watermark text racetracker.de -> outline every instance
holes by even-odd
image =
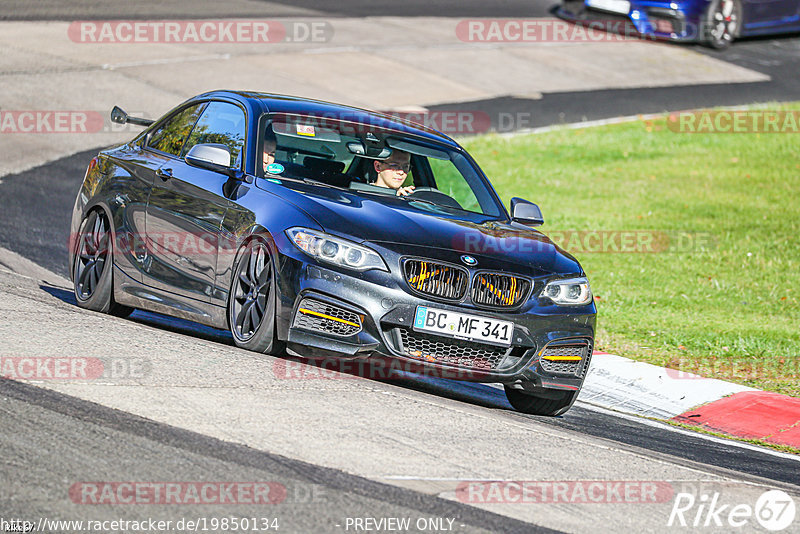
[[[476,110],[432,110],[410,111],[398,111],[390,110],[383,113],[397,118],[423,125],[449,135],[471,135],[489,132],[492,127],[492,120],[488,113]]]
[[[682,253],[705,252],[716,248],[716,240],[713,234],[704,232],[648,230],[550,230],[547,235],[552,242],[573,254],[586,253]],[[456,250],[468,253],[483,254],[513,253],[518,252],[530,253],[547,252],[552,245],[546,238],[533,238],[526,234],[508,236],[505,232],[495,236],[490,232],[466,231],[457,235],[453,240],[452,246]]]
[[[142,131],[142,127],[131,124],[120,124],[111,122],[108,113],[96,110],[1,110],[0,115],[0,134],[90,134],[128,132],[137,133]],[[138,113],[132,113],[131,115],[148,118],[146,114]]]
[[[385,114],[416,123],[439,131],[448,135],[476,135],[490,132],[505,133],[528,129],[535,127],[537,123],[537,117],[533,111],[500,111],[490,114],[484,111],[467,109],[440,109],[438,110],[408,111],[384,111]]]
[[[796,134],[800,133],[800,111],[784,110],[700,110],[671,113],[667,119],[667,128],[671,131],[677,133],[702,134],[713,134],[749,133],[770,134],[781,133]]]
[[[730,347],[723,346],[721,356],[708,355],[701,359],[695,358],[679,358],[671,362],[672,368],[666,368],[666,375],[673,379],[690,380],[704,380],[709,376],[722,380],[727,380],[782,379],[800,379],[800,358],[789,354],[766,357],[762,355],[729,355]]]
[[[405,109],[384,110],[380,112],[400,120],[412,122],[451,135],[471,135],[489,132],[492,127],[492,118],[487,112],[470,109],[456,109],[432,110],[425,108]],[[303,115],[303,126],[307,128],[318,128],[341,127],[349,133],[367,133],[384,126],[385,119],[379,116],[367,115],[360,112],[345,112],[338,113],[315,112]],[[277,114],[273,126],[275,132],[288,135],[295,135],[292,129],[297,127],[294,119],[291,115]],[[504,124],[513,123],[513,118],[504,118]],[[347,123],[342,126],[342,122]]]
[[[280,531],[281,522],[278,517],[269,517],[248,515],[243,517],[234,516],[210,517],[204,516],[184,517],[167,520],[154,518],[130,519],[105,519],[101,520],[87,519],[64,519],[41,517],[36,521],[30,521],[25,519],[0,517],[0,532],[15,533],[43,532],[47,533],[56,532],[183,532],[247,532]]]
[[[0,112],[0,134],[18,133],[22,134],[27,133],[51,134],[68,133],[96,133],[102,131],[104,126],[104,120],[102,115],[99,111],[61,110],[5,110]]]
[[[505,111],[501,110],[491,114],[485,111],[467,108],[448,107],[443,109],[389,109],[380,112],[394,118],[411,122],[450,135],[476,135],[493,131],[504,133],[533,127],[536,123],[536,115],[531,111]],[[346,121],[346,130],[355,133],[366,133],[383,126],[384,118],[348,112],[332,114],[323,112],[304,115],[303,120],[304,125],[324,128],[334,124],[339,127],[340,121]],[[275,132],[293,135],[290,129],[294,126],[292,117],[286,116],[286,121],[274,123]]]
[[[287,487],[277,482],[237,482],[207,481],[154,482],[144,481],[116,481],[94,482],[75,482],[69,489],[70,500],[75,504],[92,505],[112,504],[117,505],[183,505],[192,504],[215,505],[252,504],[280,504],[287,500]]]
[[[0,357],[0,378],[15,380],[76,380],[121,379],[140,379],[149,376],[153,370],[151,360],[143,358],[111,357],[98,358],[94,357],[25,357]]]
[[[318,20],[303,21],[249,20],[105,20],[103,21],[73,21],[68,28],[68,36],[72,42],[83,44],[211,44],[215,43],[234,44],[315,43],[327,43],[333,38],[333,27],[330,22]]]
[[[568,504],[615,503],[638,504],[668,503],[673,495],[672,485],[668,482],[660,481],[612,481],[594,480],[526,481],[461,481],[455,489],[455,499],[468,504]]]
[[[360,379],[383,380],[405,380],[410,375],[421,375],[430,377],[457,380],[479,380],[487,377],[490,372],[477,369],[440,367],[431,367],[422,362],[436,363],[436,356],[420,351],[412,351],[410,355],[420,361],[403,361],[393,358],[374,356],[366,360],[345,360],[338,358],[319,359],[312,361],[276,360],[273,365],[273,375],[280,380],[345,380]],[[485,360],[485,368],[490,370],[491,362]],[[481,366],[481,361],[475,360],[474,365]]]
[[[651,39],[651,37],[639,34],[633,25],[623,20],[586,20],[576,24],[555,18],[533,18],[531,19],[470,19],[459,21],[455,30],[457,38],[463,42],[476,43],[556,43],[593,42],[624,42],[633,39]]]
[[[451,249],[470,254],[539,253],[551,251],[553,243],[573,253],[685,253],[706,252],[716,248],[716,238],[711,233],[682,231],[631,230],[554,230],[548,232],[549,239],[524,233],[509,236],[506,231],[499,232],[466,230],[457,234],[452,238]],[[106,239],[96,245],[104,250],[111,246],[115,254],[141,258],[162,252],[188,258],[211,258],[221,255],[236,255],[240,248],[235,239],[229,239],[214,232],[169,231],[147,233],[125,232],[114,235],[111,244]],[[75,251],[84,240],[91,239],[92,234],[71,234],[67,244],[69,250]]]

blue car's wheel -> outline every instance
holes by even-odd
[[[710,4],[706,14],[704,24],[704,41],[711,47],[717,49],[724,49],[731,45],[733,40],[739,36],[741,23],[741,3],[737,0],[715,0]]]
[[[74,292],[78,306],[88,309],[121,317],[127,317],[134,309],[115,303],[113,296],[113,236],[108,219],[103,211],[97,208],[88,213],[81,225],[76,241],[75,258],[72,275],[74,286]]]
[[[240,252],[234,271],[234,277],[230,293],[228,310],[231,333],[237,346],[258,352],[273,354],[280,352],[282,347],[276,336],[275,327],[275,288],[276,278],[271,254],[266,244],[258,240],[252,240]]]

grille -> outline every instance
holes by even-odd
[[[456,366],[488,371],[495,369],[510,350],[506,348],[489,346],[474,342],[447,338],[413,331],[403,328],[399,328],[401,344],[401,352],[409,356],[422,360],[452,366]]]
[[[359,315],[334,305],[328,304],[315,299],[305,298],[300,302],[293,326],[304,329],[342,336],[349,336],[358,333],[361,329],[361,320]]]
[[[657,8],[647,9],[648,18],[657,32],[666,33],[683,33],[685,30],[685,21],[678,13],[670,9]]]
[[[412,289],[424,294],[445,299],[460,300],[465,295],[468,283],[468,274],[464,269],[454,266],[416,259],[407,259],[404,268],[406,280]]]
[[[591,344],[580,344],[578,345],[567,345],[549,346],[544,349],[540,356],[540,365],[545,372],[557,374],[573,375],[579,377],[583,377],[589,365]],[[569,358],[571,359],[559,360],[553,358]]]
[[[506,308],[519,305],[526,297],[532,284],[529,280],[509,275],[492,273],[480,273],[475,276],[472,286],[471,298],[475,304]]]

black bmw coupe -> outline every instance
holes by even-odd
[[[147,127],[130,142],[103,150],[90,161],[73,209],[69,265],[79,306],[124,317],[137,307],[229,330],[237,346],[262,353],[305,357],[392,361],[459,379],[503,384],[511,406],[522,412],[555,416],[568,410],[578,396],[592,356],[596,311],[588,281],[579,263],[535,228],[544,222],[537,205],[514,197],[508,212],[476,162],[454,140],[436,131],[398,118],[345,106],[301,98],[248,92],[218,91],[193,97],[155,121],[132,117],[115,107],[111,120]]]

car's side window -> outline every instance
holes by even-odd
[[[189,134],[205,106],[205,103],[201,103],[190,106],[174,115],[157,128],[151,135],[148,143],[148,147],[173,155],[177,157],[181,154],[181,149]]]
[[[244,111],[236,105],[225,102],[210,102],[200,119],[195,126],[183,148],[182,157],[195,145],[209,143],[225,145],[230,151],[231,155],[231,163],[236,167],[240,167],[242,153],[245,141],[246,119]]]

